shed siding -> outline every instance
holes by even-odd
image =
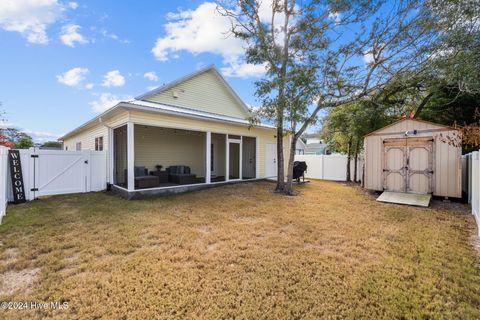
[[[230,116],[238,118],[245,119],[249,116],[241,104],[237,100],[233,94],[229,91],[215,73],[211,70],[200,74],[169,89],[146,99],[148,101],[166,104],[176,106],[205,111],[217,114]],[[173,97],[173,92],[178,94],[177,98]]]
[[[461,148],[453,146],[441,141],[440,136],[453,135],[456,131],[442,126],[409,119],[386,127],[377,131],[373,134],[365,137],[364,143],[365,149],[365,188],[372,190],[383,191],[383,140],[386,138],[403,138],[406,131],[419,130],[441,130],[443,131],[425,132],[420,132],[415,137],[428,137],[430,136],[434,138],[434,195],[438,196],[461,197]]]

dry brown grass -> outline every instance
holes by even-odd
[[[143,201],[127,201],[105,193],[60,196],[10,207],[0,230],[0,273],[2,277],[27,274],[31,277],[6,294],[0,295],[0,300],[68,301],[68,310],[20,311],[0,311],[0,318],[106,319],[217,318],[273,319],[298,318],[480,318],[480,279],[479,258],[472,245],[473,221],[462,206],[438,204],[426,209],[376,203],[371,197],[356,188],[329,182],[315,182],[299,187],[300,196],[285,197],[270,192],[274,185],[264,182],[224,187],[188,194]],[[0,282],[0,291],[12,288]]]

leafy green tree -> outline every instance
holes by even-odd
[[[387,107],[365,101],[361,102],[346,104],[329,110],[329,112],[322,121],[322,128],[319,134],[321,138],[329,144],[329,148],[333,151],[347,154],[347,164],[346,171],[347,181],[358,182],[357,169],[358,157],[363,148],[363,137],[370,132],[382,127],[393,121],[394,115]],[[350,163],[353,157],[354,161],[354,175],[352,180],[351,173],[352,169]]]
[[[432,28],[438,36],[435,41],[419,50],[429,53],[430,57],[422,66],[402,75],[378,92],[375,99],[380,103],[397,106],[404,109],[405,114],[411,114],[416,118],[426,119],[445,124],[452,125],[456,122],[471,123],[480,93],[480,6],[475,1],[463,0],[435,0],[425,2],[425,7],[435,19]]]
[[[378,95],[385,95],[382,90],[394,83],[402,89],[407,85],[398,81],[423,72],[444,52],[445,30],[452,30],[459,23],[452,18],[458,16],[453,13],[464,10],[456,1],[401,0],[393,2],[355,0],[351,1],[337,0],[315,0],[300,2],[293,0],[276,0],[265,2],[254,0],[237,0],[231,8],[218,8],[224,15],[232,18],[232,33],[246,42],[246,62],[264,66],[267,74],[257,83],[257,95],[263,103],[258,116],[272,120],[277,128],[278,175],[277,189],[291,195],[294,152],[296,142],[308,126],[316,122],[319,110],[347,105],[353,102],[374,101]],[[285,133],[289,133],[291,143],[288,161],[287,183],[284,182],[283,138]],[[442,8],[445,4],[452,7],[450,15],[445,15]],[[362,57],[368,62],[363,64]]]
[[[20,149],[27,149],[33,147],[34,145],[32,137],[24,133],[21,133],[20,136],[16,142],[15,148]]]
[[[45,148],[60,148],[60,150],[63,146],[63,144],[61,142],[57,141],[47,141],[40,147]]]

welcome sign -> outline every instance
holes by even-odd
[[[9,159],[11,178],[12,187],[14,198],[14,203],[22,203],[26,202],[24,185],[21,165],[20,154],[18,150],[9,150]]]

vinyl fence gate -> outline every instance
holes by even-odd
[[[32,148],[27,150],[20,150],[20,157],[24,182],[26,199],[31,200],[43,196],[74,193],[79,193],[105,190],[107,182],[107,166],[106,153],[102,151],[92,151],[88,150],[82,151],[42,150],[36,148]],[[8,200],[13,200],[13,193],[11,189],[10,182],[9,184]]]

